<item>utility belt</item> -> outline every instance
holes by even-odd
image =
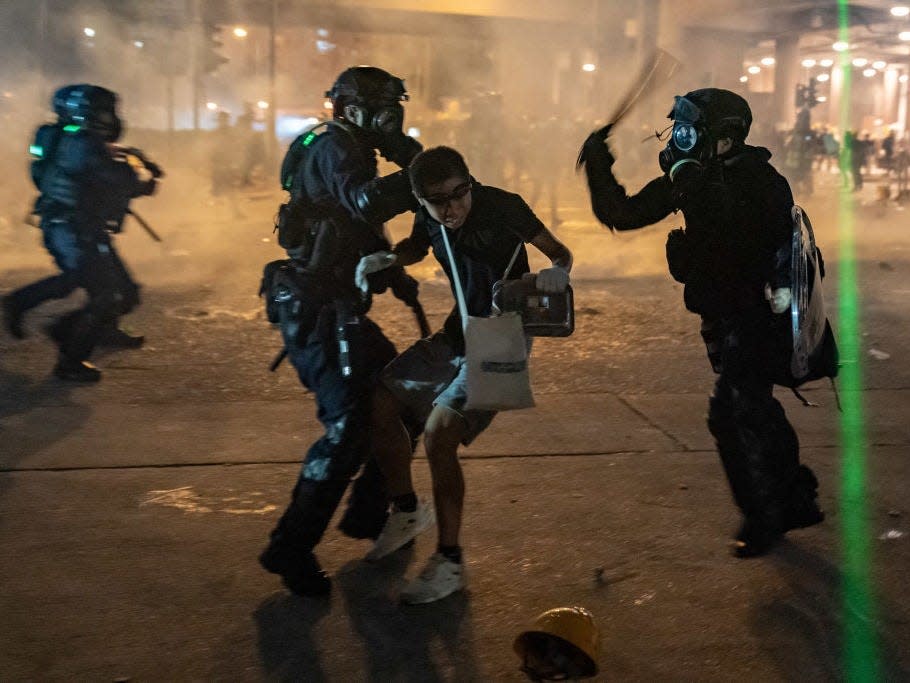
[[[277,213],[273,232],[277,234],[278,244],[287,251],[292,258],[306,264],[308,269],[315,271],[334,263],[339,255],[340,247],[338,233],[338,222],[341,218],[336,212],[317,205],[305,197],[291,199],[280,206]]]

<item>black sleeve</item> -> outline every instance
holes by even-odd
[[[620,230],[632,230],[656,223],[674,211],[670,181],[664,176],[657,177],[644,186],[641,191],[632,196],[627,195],[625,188],[619,184],[611,170],[612,157],[608,155],[589,155],[585,167],[593,211],[598,220],[611,229]]]
[[[376,178],[376,159],[367,159],[355,141],[342,132],[338,134],[323,134],[311,148],[315,158],[313,163],[321,178],[324,186],[335,201],[339,203],[348,215],[368,222],[358,205],[358,195],[362,187]]]

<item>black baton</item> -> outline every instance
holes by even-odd
[[[152,239],[158,242],[162,242],[163,240],[145,220],[141,216],[131,209],[127,209],[127,213],[133,216],[140,225]]]

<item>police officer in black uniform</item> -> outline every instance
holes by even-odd
[[[113,247],[111,234],[120,232],[131,198],[153,194],[161,169],[136,150],[128,150],[134,164],[128,163],[127,151],[114,145],[122,133],[123,125],[117,113],[117,95],[97,85],[79,84],[62,87],[53,96],[53,106],[59,121],[39,127],[33,146],[32,178],[41,192],[34,211],[40,216],[44,243],[62,272],[9,294],[3,302],[6,327],[17,337],[24,336],[21,324],[24,312],[48,299],[63,297],[82,286],[89,296],[86,306],[62,317],[48,329],[60,351],[54,374],[62,380],[97,382],[102,373],[86,361],[97,344],[135,348],[143,341],[116,328],[117,320],[139,304],[139,289]]]
[[[321,595],[330,592],[330,581],[313,553],[349,483],[369,451],[368,402],[378,372],[397,354],[393,345],[367,316],[372,296],[390,286],[400,296],[416,296],[417,284],[400,267],[370,276],[371,292],[365,294],[355,286],[355,268],[363,255],[390,248],[382,224],[399,213],[417,209],[405,169],[422,146],[402,132],[404,100],[408,99],[402,80],[379,68],[361,65],[343,71],[327,94],[334,106],[333,120],[301,135],[290,147],[282,166],[282,182],[292,195],[279,220],[279,241],[292,259],[272,279],[284,345],[303,385],[315,394],[324,435],[310,447],[289,505],[271,534],[271,541],[259,559],[265,569],[281,576],[285,585],[298,595]],[[377,536],[385,520],[386,500],[375,494],[373,532],[360,534],[341,527],[349,535]],[[403,170],[378,178],[376,151]]]
[[[800,464],[798,438],[772,391],[780,358],[775,355],[777,330],[789,308],[791,290],[789,263],[779,255],[788,253],[793,230],[791,214],[793,198],[787,181],[769,164],[769,151],[744,144],[753,118],[746,100],[727,90],[706,87],[677,97],[668,118],[674,120],[668,143],[658,159],[663,173],[630,197],[611,172],[614,159],[606,142],[611,127],[602,128],[589,136],[582,150],[594,213],[609,229],[630,230],[649,225],[681,210],[687,227],[670,232],[666,247],[671,275],[685,285],[684,299],[687,309],[702,316],[702,333],[717,380],[709,406],[708,425],[716,443],[735,501],[745,518],[732,547],[736,557],[762,555],[788,530],[818,523],[824,518],[816,503],[817,482],[810,468]]]

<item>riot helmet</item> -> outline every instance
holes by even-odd
[[[403,80],[379,68],[371,66],[354,66],[342,72],[326,95],[333,103],[334,118],[345,120],[366,131],[384,136],[401,132],[404,118],[404,110],[400,103],[409,99]]]
[[[674,98],[674,105],[667,117],[673,121],[668,143],[658,156],[661,169],[673,179],[678,171],[687,164],[703,165],[715,157],[717,141],[726,138],[732,139],[734,151],[742,146],[751,126],[752,116],[748,103],[740,96],[728,90],[713,88],[704,88]]]
[[[52,106],[61,123],[78,125],[94,131],[108,142],[113,142],[121,137],[123,130],[123,124],[117,113],[118,98],[114,92],[103,87],[89,84],[73,84],[58,89],[53,95]]]

